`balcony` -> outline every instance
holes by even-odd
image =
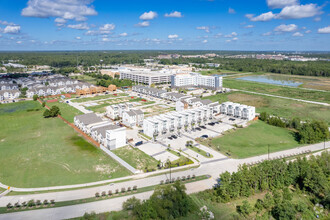
[[[175,127],[174,129],[174,126],[171,126],[170,129],[171,132],[174,131]]]

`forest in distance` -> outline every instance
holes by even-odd
[[[243,59],[229,58],[222,57],[239,54],[250,54],[255,52],[221,51],[59,51],[57,52],[0,52],[0,60],[2,63],[15,62],[28,66],[37,65],[48,65],[57,69],[73,67],[80,65],[85,67],[97,65],[135,64],[144,65],[144,59],[154,58],[161,54],[170,54],[191,55],[213,53],[220,55],[219,57],[211,58],[185,58],[161,59],[159,64],[173,65],[194,63],[197,68],[202,64],[211,63],[216,63],[220,64],[220,69],[242,72],[267,72],[279,74],[317,76],[321,76],[326,77],[330,76],[330,61],[310,61],[306,62],[279,60],[261,60],[250,58]],[[303,53],[294,55],[302,55],[308,57],[316,57],[326,59],[330,59],[330,53],[325,52],[323,53]],[[16,70],[10,69],[13,73]],[[258,52],[259,54],[265,52]]]

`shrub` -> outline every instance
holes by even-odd
[[[48,200],[44,200],[43,203],[44,205],[48,205],[49,204]]]
[[[137,186],[135,184],[133,187],[133,190],[137,191],[135,190],[137,190]]]
[[[106,197],[106,192],[104,190],[101,195],[104,197],[105,195]]]
[[[127,190],[129,193],[131,191],[131,187],[128,187]]]
[[[121,188],[121,193],[123,193],[127,190],[124,188],[125,187]]]
[[[115,193],[118,194],[119,192],[118,188],[117,190],[116,188]]]
[[[191,177],[189,174],[187,177],[188,181]]]
[[[164,184],[164,180],[161,180],[160,183],[160,185],[163,185]]]
[[[192,179],[195,179],[196,177],[194,173],[192,176]]]
[[[14,206],[10,203],[8,203],[6,207],[8,208],[6,209],[10,209]]]
[[[17,203],[16,201],[15,206],[17,208],[21,207],[21,205],[18,201]]]
[[[95,197],[100,197],[100,195],[97,191],[97,193],[95,193]]]
[[[26,207],[27,206],[27,202],[24,201],[22,204],[23,207]]]
[[[183,176],[181,177],[182,181],[185,181],[187,179],[185,178],[187,177]]]
[[[33,199],[28,202],[28,206],[31,207],[35,206],[35,203]]]
[[[112,196],[112,191],[110,189],[108,192],[109,197],[110,196]]]
[[[40,206],[42,204],[40,200],[37,200],[36,203],[37,206]]]
[[[55,200],[50,200],[50,202],[53,206],[55,204]]]

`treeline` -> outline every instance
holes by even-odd
[[[252,59],[250,58],[245,59],[223,58],[218,57],[211,60],[202,58],[192,58],[166,59],[162,59],[159,63],[168,65],[175,64],[175,65],[180,64],[197,63],[196,67],[203,67],[197,64],[216,63],[220,64],[220,69],[224,69],[229,70],[243,72],[267,72],[280,74],[297,75],[315,76],[319,76],[330,77],[330,62],[326,61],[311,61],[307,62],[289,61],[265,60]]]
[[[263,200],[258,200],[254,209],[246,200],[237,210],[244,215],[248,215],[254,211],[260,212],[265,209],[268,212],[276,219],[296,219],[296,215],[307,215],[304,219],[309,219],[313,214],[313,207],[309,207],[302,203],[295,204],[291,201],[292,197],[291,192],[288,188],[289,186],[294,192],[299,192],[303,191],[308,194],[310,201],[314,204],[322,204],[328,211],[330,207],[330,181],[329,177],[330,171],[328,163],[330,156],[329,152],[325,152],[320,156],[316,157],[312,156],[307,160],[306,158],[294,160],[288,163],[283,160],[279,160],[265,161],[258,165],[250,167],[245,165],[241,166],[237,172],[232,173],[226,172],[220,175],[220,182],[214,190],[210,190],[205,196],[211,198],[212,200],[225,203],[237,198],[248,197],[258,192],[271,191],[272,195],[268,193]]]
[[[116,74],[114,78],[108,75],[104,75],[95,73],[86,73],[85,75],[91,76],[92,77],[98,79],[96,84],[100,86],[107,87],[112,84],[112,85],[116,85],[118,87],[122,87],[127,86],[131,87],[133,85],[133,81],[126,79],[119,79]]]
[[[267,112],[264,112],[260,113],[259,119],[271,125],[284,128],[290,128],[295,130],[296,132],[296,137],[300,144],[311,144],[316,143],[327,140],[330,137],[329,132],[327,124],[323,121],[310,121],[302,122],[300,118],[296,117],[292,119],[288,120],[280,118],[281,117],[273,116],[269,115]]]

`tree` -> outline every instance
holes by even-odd
[[[155,88],[155,84],[153,82],[150,86],[151,88]]]
[[[123,209],[126,210],[132,210],[141,205],[141,200],[136,198],[137,197],[133,197],[127,200],[123,203]]]
[[[38,95],[36,94],[34,95],[33,96],[33,100],[36,101],[37,101],[38,97]]]
[[[51,114],[49,110],[47,109],[46,109],[43,114],[44,119],[45,118],[47,118],[51,117]]]
[[[272,195],[270,193],[266,193],[266,194],[263,201],[263,207],[266,209],[271,209],[274,205],[274,201]]]
[[[293,204],[289,201],[283,201],[283,202],[276,205],[271,212],[272,212],[273,217],[276,219],[295,219],[296,214],[296,210]]]
[[[52,106],[50,110],[46,109],[44,112],[43,116],[46,118],[52,117],[56,117],[61,114],[59,107],[58,107],[54,105],[55,106]]]
[[[283,200],[286,200],[291,201],[293,196],[292,195],[292,194],[289,189],[290,188],[285,187],[287,188],[284,188],[282,194]]]
[[[46,103],[44,102],[42,102],[42,107],[45,107]]]
[[[252,206],[250,204],[247,200],[245,200],[243,201],[241,206],[239,206],[239,212],[244,216],[248,216],[253,210]]]
[[[255,209],[258,213],[262,211],[264,207],[263,206],[263,201],[260,199],[258,199],[255,204]]]

